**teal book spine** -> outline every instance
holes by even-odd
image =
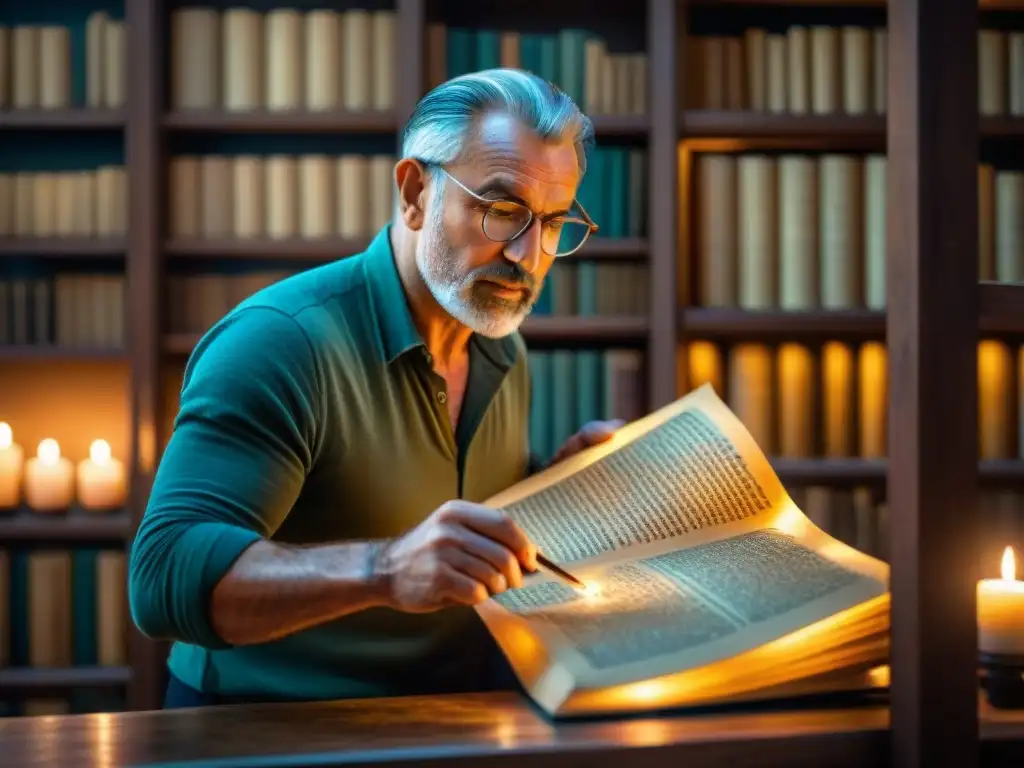
[[[495,30],[478,30],[475,34],[476,40],[474,69],[478,71],[500,67],[500,34]]]
[[[529,351],[528,356],[531,380],[531,404],[529,420],[530,450],[541,462],[546,462],[552,454],[550,435],[553,415],[551,406],[552,386],[552,376],[551,353],[544,351]]]
[[[606,150],[605,187],[606,194],[605,201],[606,209],[604,213],[607,223],[607,236],[617,238],[625,237],[628,231],[628,217],[629,213],[628,194],[629,181],[628,176],[628,150],[621,147],[616,147]]]
[[[471,72],[476,69],[475,59],[476,47],[473,31],[457,27],[449,27],[447,31],[446,66],[448,79]]]
[[[75,665],[95,665],[98,659],[97,642],[97,583],[96,574],[97,554],[95,550],[82,548],[72,552],[72,605],[73,659]]]

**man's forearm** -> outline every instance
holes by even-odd
[[[213,591],[210,608],[210,618],[213,628],[222,639],[234,645],[247,645],[268,642],[357,611],[388,604],[387,584],[374,566],[381,542],[352,542],[309,547],[288,547],[268,541],[258,541],[245,551]]]

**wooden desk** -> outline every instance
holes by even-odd
[[[885,707],[790,713],[683,716],[551,724],[515,694],[478,694],[453,696],[299,704],[233,706],[201,709],[0,720],[0,762],[20,768],[41,766],[183,768],[215,767],[280,768],[303,766],[529,766],[533,768],[609,766],[628,768],[779,765],[840,767],[889,765],[888,711]],[[1024,748],[1024,713],[993,713],[983,706],[985,750],[1003,749],[998,763],[991,754],[986,762],[993,765],[1022,765],[1016,752],[1008,763],[1006,750]]]

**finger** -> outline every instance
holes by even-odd
[[[509,587],[517,588],[522,586],[522,573],[516,553],[503,545],[469,529],[463,529],[460,536],[463,550],[469,554],[483,560],[498,573],[502,575]]]
[[[588,446],[598,444],[606,441],[612,437],[625,423],[622,419],[618,419],[605,421],[595,421],[587,423],[579,432],[579,436],[584,444]]]
[[[517,525],[503,511],[477,504],[463,502],[445,508],[444,521],[454,523],[480,534],[496,542],[512,552],[519,561],[530,570],[536,570],[536,547],[523,530]]]
[[[485,601],[490,597],[487,588],[480,582],[449,567],[445,571],[444,586],[441,597],[445,598],[452,603],[463,605],[474,605]]]
[[[490,562],[460,548],[451,548],[444,553],[444,559],[451,567],[485,586],[491,595],[503,592],[510,586],[505,575],[493,566]]]

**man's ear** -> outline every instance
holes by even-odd
[[[411,230],[416,231],[422,228],[425,218],[425,203],[427,196],[426,184],[427,180],[426,169],[416,160],[408,158],[403,158],[395,165],[395,170],[399,212],[405,226]]]

